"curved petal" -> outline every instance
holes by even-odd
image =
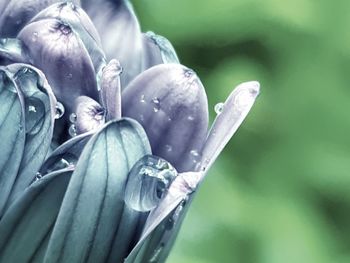
[[[43,256],[42,250],[46,249],[48,240],[55,222],[72,173],[72,169],[65,169],[50,174],[31,185],[9,208],[0,222],[0,262],[42,262]],[[38,258],[42,260],[33,260]]]
[[[97,31],[92,22],[84,10],[69,1],[52,5],[41,12],[33,18],[31,22],[36,22],[41,20],[50,19],[56,19],[60,21],[64,24],[69,25],[75,34],[77,34],[82,41],[91,58],[96,73],[106,64],[104,52],[102,50],[101,41]]]
[[[6,1],[1,1],[0,6],[0,37],[15,37],[22,28],[38,13],[42,10],[54,3],[60,2],[60,0],[48,0],[44,1],[40,0],[10,0]],[[79,5],[80,1],[78,0],[72,0]]]
[[[77,164],[71,180],[49,243],[44,262],[104,262],[108,257],[111,249],[115,248],[114,243],[119,245],[120,254],[126,249],[126,254],[134,236],[129,240],[124,236],[117,235],[122,222],[134,223],[129,232],[136,228],[139,216],[139,212],[128,209],[124,204],[124,188],[131,166],[144,155],[150,153],[150,148],[146,135],[141,126],[134,121],[125,119],[110,122],[91,138],[85,147]],[[109,262],[121,262],[119,261],[111,258]]]
[[[30,62],[30,58],[28,58],[22,43],[23,42],[19,40],[14,38],[4,38],[0,39],[0,58],[4,61],[0,61],[0,65],[7,65],[13,63],[28,63]]]
[[[204,146],[200,163],[198,170],[203,171],[207,171],[220,153],[237,130],[249,112],[259,94],[260,84],[255,81],[251,81],[240,84],[236,87],[227,99],[223,105],[222,110],[217,116],[212,126]]]
[[[129,82],[142,71],[142,37],[139,24],[133,8],[128,0],[118,0],[114,1],[83,1],[82,5],[92,19],[101,37],[103,47],[109,60],[115,58],[119,60],[125,72],[120,76],[123,90]]]
[[[79,159],[80,155],[86,144],[91,137],[93,133],[85,133],[79,136],[77,136],[69,140],[54,150],[50,155],[45,161],[41,167],[39,171],[40,175],[43,176],[54,171],[62,169],[69,166],[74,167]]]
[[[150,31],[142,34],[143,46],[143,69],[145,70],[153,66],[160,64],[176,63],[180,63],[175,50],[170,41],[164,37],[156,34]]]
[[[88,52],[79,36],[75,34],[70,26],[57,19],[44,19],[30,24],[23,28],[18,37],[24,44],[27,48],[29,56],[32,58],[34,65],[43,70],[57,98],[64,106],[68,114],[73,111],[75,98],[81,95],[86,95],[97,100],[98,96],[94,65],[93,65]]]
[[[151,68],[139,75],[128,87],[122,94],[122,111],[124,116],[130,117],[135,119],[141,123],[145,129],[151,143],[153,154],[162,157],[171,163],[180,172],[193,170],[200,158],[199,154],[201,150],[206,137],[208,124],[208,112],[207,99],[204,88],[197,76],[193,71],[179,64],[163,64]]]
[[[16,178],[21,161],[24,149],[25,141],[24,99],[22,94],[6,69],[0,67],[0,103],[1,107],[0,116],[0,147],[1,151],[0,158],[0,219],[3,213],[5,205]]]
[[[202,173],[192,172],[179,174],[171,185],[166,196],[154,210],[149,214],[142,234],[138,242],[126,259],[124,263],[160,262],[164,262],[169,252],[176,237],[182,221],[192,199],[192,194],[195,190],[202,176]]]
[[[35,175],[45,158],[50,147],[53,131],[56,101],[56,100],[42,72],[31,66],[23,64],[13,64],[7,67],[9,71],[13,74],[13,78],[19,88],[23,94],[25,111],[25,124],[24,128],[26,136],[25,142],[25,146],[18,175],[11,191],[7,205],[11,204],[20,193],[32,182],[35,177]]]

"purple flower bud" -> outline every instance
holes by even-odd
[[[99,51],[97,41],[98,37],[97,34],[93,34],[93,26],[87,16],[82,15],[83,11],[75,6],[71,3],[62,3],[64,4],[54,5],[44,10],[34,18],[32,22],[23,28],[18,36],[26,48],[28,55],[32,60],[34,64],[44,72],[48,80],[51,85],[58,100],[63,103],[69,113],[73,110],[75,98],[81,95],[86,95],[97,100],[98,96],[95,69],[99,69],[102,65],[104,61],[104,55]]]
[[[174,165],[176,169],[180,172],[193,170],[200,158],[200,152],[206,137],[208,124],[208,111],[206,94],[201,82],[195,73],[191,70],[179,64],[161,64],[147,70],[138,76],[124,91],[122,95],[122,105],[123,115],[136,119],[142,124],[149,138],[152,148],[153,154],[161,157],[167,160]]]
[[[54,3],[61,2],[58,0],[48,0],[44,1],[40,0],[10,0],[6,1],[1,1],[0,6],[0,37],[15,37],[18,33],[26,24],[31,19],[38,13],[42,10]],[[81,4],[79,0],[72,1],[77,4]]]

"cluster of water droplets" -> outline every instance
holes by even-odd
[[[156,156],[146,155],[135,164],[129,174],[126,186],[124,199],[126,204],[131,208],[135,210],[144,212],[149,211],[156,207],[165,195],[170,185],[177,176],[177,172],[173,166],[168,162]]]
[[[68,132],[71,137],[75,137],[77,134],[76,121],[77,123],[77,117],[76,113],[71,113],[69,117],[69,120],[71,124],[70,124]]]

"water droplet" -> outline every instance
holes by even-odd
[[[55,109],[56,107],[55,119],[59,119],[64,115],[65,111],[65,109],[62,103],[58,102],[57,101],[56,105]]]
[[[221,103],[217,103],[214,108],[215,111],[217,115],[221,114],[221,112],[222,112],[224,107],[224,103],[220,102]]]
[[[75,113],[71,113],[69,117],[69,121],[73,124],[76,123],[77,119],[77,115]]]
[[[68,73],[67,76],[68,79],[72,79],[73,78],[73,74],[72,73]]]
[[[193,121],[195,118],[191,115],[186,118],[190,121]]]
[[[165,243],[161,243],[154,251],[151,257],[148,262],[151,263],[157,263],[158,261],[159,256],[162,250],[163,250],[164,244]]]
[[[145,103],[146,102],[145,99],[145,95],[141,95],[140,102]]]
[[[196,164],[196,168],[200,163],[201,159],[201,154],[196,150],[191,150],[190,155],[191,158],[193,163]]]
[[[39,172],[37,172],[35,176],[35,177],[34,181],[38,181],[39,180],[43,177],[41,173]]]
[[[171,183],[177,177],[177,172],[173,166],[165,160],[155,156],[150,155],[146,155],[135,164],[129,174],[126,186],[124,199],[126,204],[131,208],[137,211],[149,211],[156,207],[165,194]]]
[[[172,146],[167,144],[166,146],[165,144],[165,148],[167,152],[171,152],[172,150]]]
[[[44,117],[45,113],[45,107],[42,101],[37,98],[33,97],[28,97],[26,98],[25,99],[26,110],[25,119],[25,123],[26,133],[31,135],[35,135],[36,134],[40,131],[45,119]]]
[[[191,69],[185,69],[184,72],[184,74],[186,78],[190,78],[194,76],[195,74],[195,72]]]
[[[77,132],[75,124],[71,124],[73,125],[70,125],[68,132],[71,137],[73,137],[77,136]]]
[[[34,32],[32,37],[32,41],[35,42],[37,41],[38,37],[38,32]]]
[[[144,120],[144,115],[142,114],[140,114],[140,121],[143,122]]]
[[[160,109],[160,100],[156,97],[152,99],[153,107],[154,112],[158,112]]]

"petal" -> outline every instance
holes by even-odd
[[[221,152],[246,117],[253,105],[259,93],[260,88],[260,84],[254,80],[250,82],[246,82],[239,85],[234,89],[223,105],[222,112],[218,114],[212,126],[202,152],[202,156],[201,163],[198,169],[203,171],[207,171]]]
[[[126,259],[125,263],[148,262],[164,262],[173,244],[190,203],[191,202],[187,200],[196,188],[200,178],[202,177],[202,174],[197,172],[190,172],[179,174],[171,185],[166,196],[157,207],[149,214],[142,234],[137,244]],[[192,200],[192,195],[189,199]]]
[[[16,178],[23,154],[25,142],[25,137],[24,102],[23,96],[16,84],[10,76],[10,72],[3,68],[0,68],[0,103],[1,107],[0,116],[0,147],[1,151],[0,160],[0,219],[3,213],[5,205]]]
[[[121,119],[121,90],[120,75],[122,72],[122,68],[118,60],[113,59],[109,63],[102,71],[101,78],[100,87],[101,85],[100,92],[101,102],[106,111],[106,117],[107,121],[114,119]]]
[[[0,61],[0,65],[7,65],[13,63],[21,62],[26,63],[30,62],[30,58],[27,57],[27,55],[24,50],[23,46],[22,41],[19,40],[14,38],[6,38],[4,39],[0,39],[0,58],[4,61]]]
[[[139,75],[128,87],[122,94],[122,111],[124,116],[134,118],[142,124],[149,138],[152,148],[153,154],[163,158],[171,163],[180,172],[193,170],[199,160],[199,153],[202,147],[206,137],[208,124],[208,115],[207,98],[203,86],[195,73],[191,70],[179,64],[163,64],[151,68]]]
[[[97,100],[98,96],[96,80],[94,67],[91,60],[88,52],[79,36],[75,34],[70,26],[56,19],[45,19],[27,25],[19,34],[18,38],[23,41],[33,62],[38,68],[42,69],[54,91],[57,98],[64,106],[68,114],[73,111],[75,98],[81,95],[86,95]]]
[[[45,262],[104,262],[109,256],[111,249],[119,249],[120,253],[129,247],[133,237],[129,240],[125,237],[118,234],[123,222],[129,222],[129,234],[134,228],[136,232],[139,215],[139,212],[126,209],[124,202],[124,188],[131,166],[144,155],[150,153],[150,149],[146,135],[141,126],[134,121],[125,119],[110,122],[94,135],[85,147],[77,164],[68,188],[45,255]],[[109,262],[122,262],[115,259],[109,259]],[[122,258],[127,255],[117,255]],[[113,245],[118,243],[119,247]]]
[[[88,97],[84,96],[81,96],[76,99],[76,104],[75,113],[76,119],[72,125],[75,125],[75,131],[70,135],[73,136],[95,130],[105,123],[105,111],[99,103]],[[77,134],[72,134],[75,132]]]
[[[38,14],[38,15],[33,18],[31,22],[34,22],[47,19],[56,19],[60,21],[64,24],[68,25],[72,28],[73,32],[79,36],[82,41],[92,60],[96,74],[105,64],[105,56],[102,50],[101,41],[97,31],[92,22],[84,10],[69,1],[52,5]]]
[[[122,88],[124,89],[131,80],[142,71],[142,37],[139,24],[133,8],[128,0],[118,0],[114,1],[83,1],[82,5],[92,19],[100,34],[104,50],[106,51],[107,59],[111,59],[115,58],[119,60],[124,70],[124,71],[121,77]]]
[[[58,0],[48,0],[44,1],[40,0],[10,0],[6,1],[1,1],[0,6],[0,37],[15,37],[22,28],[38,13],[42,10],[54,3],[61,2]],[[80,0],[72,0],[79,5]]]
[[[0,262],[42,262],[42,250],[45,250],[47,246],[47,240],[50,235],[58,214],[72,171],[67,169],[55,172],[37,181],[26,190],[9,208],[0,222]]]
[[[68,167],[74,167],[79,159],[80,155],[86,144],[91,137],[93,133],[92,132],[88,133],[85,133],[81,135],[75,137],[69,140],[54,150],[46,160],[41,167],[39,171],[40,175],[43,176],[54,171],[62,169]]]
[[[13,78],[19,88],[23,94],[25,113],[25,126],[24,126],[26,135],[25,142],[25,146],[18,174],[15,183],[12,188],[8,201],[8,205],[32,182],[35,177],[35,175],[45,158],[50,147],[53,131],[56,100],[42,72],[31,66],[23,64],[13,64],[7,67],[9,71],[13,74]]]
[[[142,37],[143,43],[143,69],[145,70],[153,66],[160,64],[179,63],[179,60],[176,53],[174,48],[168,39],[162,36],[154,34],[156,33],[150,32],[152,31],[142,34],[143,38]]]

